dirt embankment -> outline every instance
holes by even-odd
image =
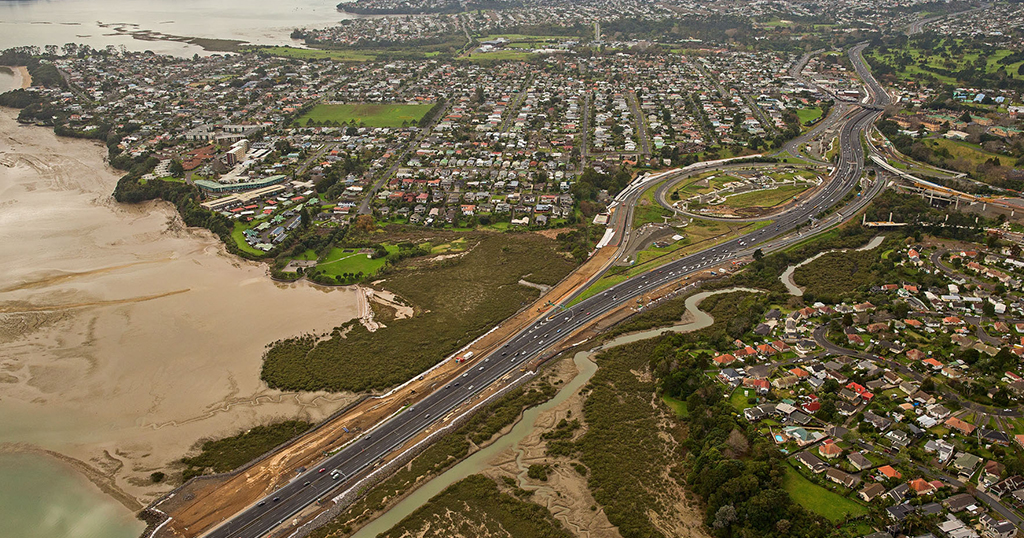
[[[187,490],[161,502],[157,507],[172,516],[172,521],[161,529],[161,536],[177,536],[194,537],[231,516],[290,479],[297,468],[312,466],[323,457],[323,452],[341,445],[403,407],[416,401],[434,387],[456,377],[473,364],[459,364],[447,360],[431,370],[422,380],[416,379],[382,397],[363,401],[313,432],[305,435],[284,449],[236,475],[220,480],[201,481],[190,485]],[[606,247],[536,301],[469,346],[477,357],[485,356],[514,334],[527,327],[539,313],[548,310],[547,301],[560,302],[601,270],[614,255],[614,247]]]

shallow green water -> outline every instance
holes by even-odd
[[[108,497],[74,470],[55,460],[32,454],[0,454],[0,538],[137,538],[146,526],[125,507]]]

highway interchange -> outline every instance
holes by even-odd
[[[256,538],[266,535],[308,506],[322,499],[329,499],[353,483],[409,440],[435,425],[451,411],[474,397],[497,380],[518,369],[576,331],[613,310],[697,272],[725,265],[760,248],[766,251],[776,250],[826,228],[842,217],[835,214],[828,220],[812,224],[814,218],[843,200],[859,181],[863,172],[864,154],[861,137],[880,113],[875,107],[861,109],[850,115],[841,129],[839,160],[830,180],[810,198],[790,211],[776,216],[772,224],[631,278],[563,310],[554,309],[514,336],[502,347],[488,355],[474,358],[470,368],[450,383],[438,387],[420,401],[364,434],[344,448],[206,534],[208,538]],[[862,79],[868,81],[872,104],[885,106],[889,99],[864,68]],[[848,215],[866,204],[873,195],[881,190],[879,181],[859,197],[844,212]],[[858,46],[850,51],[859,72],[863,67]],[[807,234],[790,234],[796,227],[809,224],[814,227]],[[624,206],[618,210],[629,215]]]

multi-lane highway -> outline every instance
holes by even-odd
[[[771,225],[670,263],[655,270],[632,278],[563,310],[554,309],[517,334],[502,347],[488,355],[477,358],[461,376],[446,385],[440,386],[420,401],[364,435],[337,453],[206,534],[210,538],[260,537],[287,521],[304,508],[317,501],[337,494],[342,486],[351,486],[355,477],[378,465],[388,454],[439,421],[456,407],[474,397],[495,381],[510,373],[517,374],[526,362],[537,357],[570,334],[608,312],[651,292],[683,279],[686,275],[725,264],[773,241],[772,250],[784,242],[778,239],[798,226],[810,223],[814,217],[841,201],[853,188],[861,178],[864,156],[860,137],[879,112],[864,109],[851,115],[840,131],[840,158],[830,181],[805,202],[788,212],[777,216]],[[871,96],[875,104],[884,104],[888,99],[880,89]]]

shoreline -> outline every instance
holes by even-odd
[[[32,82],[32,78],[26,66],[16,66],[11,69],[20,77],[21,81],[21,89],[26,89],[30,87]]]
[[[31,454],[54,459],[61,465],[68,467],[74,472],[78,474],[100,489],[102,493],[116,501],[130,511],[137,518],[145,506],[135,497],[118,487],[113,476],[105,473],[83,461],[63,453],[47,449],[28,443],[0,443],[0,453],[7,454]]]
[[[103,230],[100,236],[82,236],[96,248],[83,258],[92,269],[83,271],[39,271],[49,257],[10,266],[25,272],[22,284],[0,291],[0,303],[7,302],[12,308],[56,292],[82,294],[71,301],[45,302],[29,313],[20,308],[14,315],[24,316],[38,337],[30,349],[14,340],[0,342],[1,348],[20,351],[9,357],[15,382],[6,406],[26,412],[8,415],[5,426],[30,432],[29,423],[54,414],[32,403],[45,400],[59,407],[77,401],[100,401],[112,392],[103,376],[85,377],[69,392],[63,387],[77,367],[130,372],[131,357],[112,351],[109,336],[124,333],[121,323],[127,310],[143,326],[166,310],[176,312],[182,330],[201,336],[209,330],[206,318],[233,319],[231,312],[217,313],[217,304],[247,304],[247,311],[261,311],[269,302],[293,314],[294,322],[282,324],[274,318],[248,320],[272,335],[268,341],[313,330],[325,330],[356,317],[355,292],[341,288],[326,290],[318,286],[278,283],[267,277],[264,266],[229,254],[223,243],[204,230],[185,227],[172,206],[165,202],[110,207],[105,203],[118,173],[109,169],[94,141],[62,137],[45,128],[5,142],[14,166],[0,167],[7,182],[0,184],[17,204],[30,205],[41,195],[49,198],[45,204],[74,200],[91,191],[99,195],[99,204],[89,199],[85,205],[108,210],[89,213],[86,228]],[[157,399],[143,397],[128,415],[147,418],[140,423],[120,421],[110,436],[98,440],[83,434],[82,428],[54,419],[55,428],[67,430],[64,440],[54,444],[32,434],[0,436],[0,453],[31,453],[48,457],[87,480],[137,517],[145,505],[174,487],[174,482],[149,483],[149,473],[159,470],[172,474],[175,461],[194,450],[201,440],[226,436],[248,427],[290,417],[318,422],[348,403],[352,394],[282,392],[270,389],[258,379],[262,346],[221,336],[199,345],[209,351],[197,354],[149,339],[150,344],[176,358],[158,370],[193,370],[214,362],[203,359],[203,354],[231,358],[208,372],[205,396],[198,404],[176,398],[175,382],[164,384]],[[195,293],[226,289],[207,315],[196,319],[183,292],[168,294],[145,283],[165,265],[196,273],[189,288]],[[45,179],[58,182],[54,189],[22,190],[26,175],[11,171],[44,163]],[[320,328],[303,324],[299,310],[309,299],[338,318]],[[64,371],[40,370],[47,357],[72,352],[87,358],[85,365],[68,365]],[[126,256],[124,249],[111,248],[111,244],[140,241],[150,246],[155,238],[165,238],[161,246]],[[25,67],[10,66],[26,88],[32,82]],[[223,336],[240,333],[234,325],[213,323]],[[74,185],[64,183],[67,169],[83,171]],[[108,283],[114,272],[128,279],[116,288]],[[101,415],[110,415],[111,407],[99,404],[92,410]],[[13,124],[17,111],[4,112],[4,124]],[[77,335],[68,342],[59,341],[55,334]],[[274,293],[269,300],[254,289],[259,288]],[[15,228],[11,237],[32,237]],[[127,376],[126,385],[134,386],[133,376]],[[125,222],[135,226],[130,230],[122,229]],[[219,272],[220,278],[201,278]]]
[[[26,66],[0,66],[0,69],[5,70],[17,79],[11,90],[18,89],[27,89],[31,86],[32,78]]]
[[[32,79],[26,66],[10,66],[2,65],[0,69],[10,73],[16,80],[9,90],[4,90],[0,89],[0,94],[4,91],[12,91],[16,89],[28,89],[31,85]]]

